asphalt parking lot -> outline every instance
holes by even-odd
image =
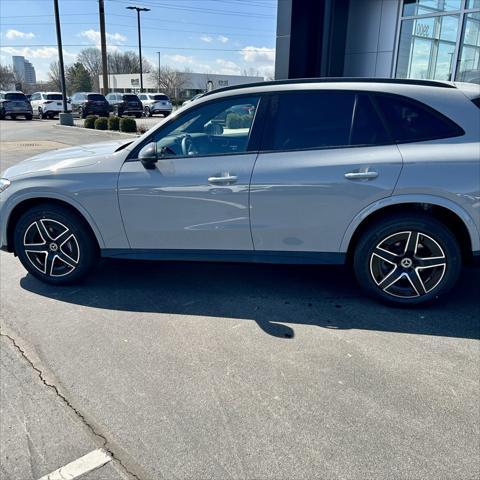
[[[456,291],[439,306],[417,309],[388,308],[363,297],[347,268],[197,263],[103,261],[85,284],[68,287],[48,287],[27,274],[17,259],[3,251],[0,255],[1,367],[0,480],[36,480],[96,449],[103,449],[112,460],[83,478],[94,480],[130,479],[256,479],[260,480],[361,479],[478,479],[480,474],[480,303],[480,270],[465,269]],[[114,133],[55,127],[55,121],[0,121],[0,151],[1,169],[48,148],[96,142],[120,135]]]

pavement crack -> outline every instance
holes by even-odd
[[[58,389],[56,385],[48,382],[45,377],[41,369],[37,367],[13,337],[3,332],[0,332],[0,336],[8,339],[25,360],[38,375],[42,383],[47,387],[53,390],[58,398],[60,398],[63,402],[80,420],[91,433],[95,437],[101,441],[102,447],[122,469],[125,473],[134,479],[141,480],[139,476],[128,469],[120,458],[115,453],[109,445],[107,438],[94,427],[85,417]]]

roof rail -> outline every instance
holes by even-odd
[[[454,84],[441,81],[412,79],[403,79],[360,77],[324,77],[320,78],[309,78],[295,79],[277,80],[251,83],[239,85],[224,87],[213,90],[204,94],[206,96],[216,93],[239,89],[263,86],[290,85],[297,84],[330,83],[375,83],[398,84],[430,86],[444,88],[457,88]]]

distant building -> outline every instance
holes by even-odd
[[[211,82],[213,89],[230,86],[263,81],[264,77],[252,76],[230,75],[199,73],[186,72],[182,73],[183,79],[182,83],[176,95],[177,99],[189,99],[197,94],[207,90],[207,85]],[[112,74],[108,76],[109,90],[115,92],[129,93],[130,92],[139,92],[140,78],[140,74]],[[145,73],[143,76],[144,92],[158,92],[157,82],[151,73]],[[99,77],[99,84],[102,85],[102,74]]]
[[[480,0],[278,0],[276,59],[276,78],[327,77],[383,77],[464,81],[480,83]]]
[[[13,69],[15,73],[17,79],[21,82],[32,84],[36,83],[36,74],[35,69],[31,62],[27,60],[22,56],[12,56]]]

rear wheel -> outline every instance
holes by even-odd
[[[16,114],[10,114],[11,121],[12,120],[16,120]]]
[[[144,110],[145,117],[151,117],[152,115],[150,108],[147,105],[146,107],[145,105]]]
[[[140,113],[136,113],[135,116],[137,118],[141,118],[142,116],[142,114]]]
[[[33,119],[33,115],[31,114],[25,114],[25,119],[27,120],[31,120]]]
[[[454,234],[440,222],[432,218],[414,215],[410,216],[398,216],[380,221],[369,228],[360,239],[354,253],[354,268],[357,279],[361,286],[367,293],[384,302],[400,305],[416,305],[432,301],[446,294],[457,282],[461,269],[462,262],[460,248]]]
[[[15,227],[14,236],[14,245],[15,251],[23,265],[33,276],[47,283],[58,285],[76,283],[86,276],[92,270],[98,255],[98,249],[95,239],[83,220],[78,215],[66,208],[52,204],[44,204],[33,208],[24,213]]]

